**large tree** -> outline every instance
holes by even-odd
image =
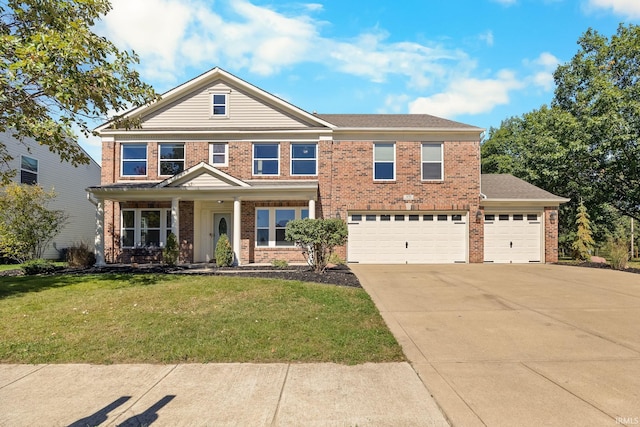
[[[589,156],[588,161],[581,164],[584,169],[584,179],[588,180],[597,191],[601,201],[609,203],[625,215],[640,220],[640,25],[620,25],[616,34],[608,38],[591,29],[585,32],[578,41],[580,48],[577,54],[567,63],[558,67],[554,75],[557,86],[553,105],[571,114],[580,125]]]
[[[104,120],[109,113],[119,113],[131,106],[143,105],[158,98],[152,87],[142,82],[138,73],[132,68],[139,60],[133,52],[121,51],[111,42],[93,32],[92,26],[112,8],[108,0],[0,0],[0,131],[9,131],[22,142],[32,138],[40,144],[46,145],[62,159],[75,165],[89,162],[88,156],[77,145],[74,125],[87,137],[91,132],[91,121],[95,119]],[[0,183],[6,183],[15,172],[6,167],[10,158],[4,145],[0,144]]]

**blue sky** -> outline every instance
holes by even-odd
[[[640,0],[445,0],[359,1],[331,0],[309,2],[252,0],[112,0],[113,9],[98,25],[96,30],[110,39],[121,49],[134,50],[140,55],[139,72],[160,94],[218,65],[233,74],[310,112],[329,113],[426,113],[486,128],[499,126],[503,119],[530,111],[550,102],[554,88],[552,74],[558,64],[568,61],[577,51],[577,38],[590,27],[607,36],[614,34],[620,23],[640,23]],[[100,162],[100,144],[96,138],[80,141],[93,158]]]

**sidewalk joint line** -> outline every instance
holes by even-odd
[[[0,390],[13,384],[35,373],[36,373],[49,366],[51,366],[51,364],[45,364],[40,366],[40,368],[34,370],[29,372],[22,376],[0,387]]]
[[[284,392],[284,389],[286,385],[291,364],[287,364],[287,367],[280,392],[279,395],[277,405],[272,419],[271,426],[276,426],[277,420],[281,406],[282,397]]]

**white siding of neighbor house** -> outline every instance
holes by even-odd
[[[157,128],[179,128],[183,127],[202,128],[302,128],[309,127],[310,124],[276,109],[272,106],[247,93],[220,81],[216,81],[200,87],[180,98],[150,113],[142,118],[142,128],[148,129]],[[212,92],[228,93],[228,117],[212,117]]]
[[[38,160],[38,184],[48,191],[54,189],[57,195],[56,199],[50,204],[50,208],[65,210],[69,217],[68,223],[59,235],[54,238],[51,245],[46,249],[45,258],[57,259],[59,255],[57,249],[65,248],[80,242],[86,243],[93,249],[96,225],[95,218],[95,206],[88,202],[85,189],[90,186],[99,185],[101,172],[100,166],[93,160],[87,165],[72,166],[70,163],[62,162],[57,154],[50,152],[47,146],[40,145],[34,140],[28,140],[30,150],[23,144],[12,138],[10,133],[0,133],[0,142],[6,146],[9,153],[14,159],[10,162],[10,167],[18,171],[13,181],[20,182],[20,176],[21,154]]]

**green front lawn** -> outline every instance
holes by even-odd
[[[0,363],[170,363],[201,362],[331,362],[351,364],[405,360],[402,352],[368,295],[361,289],[290,281],[218,276],[149,275],[68,275],[17,277],[0,277]]]

